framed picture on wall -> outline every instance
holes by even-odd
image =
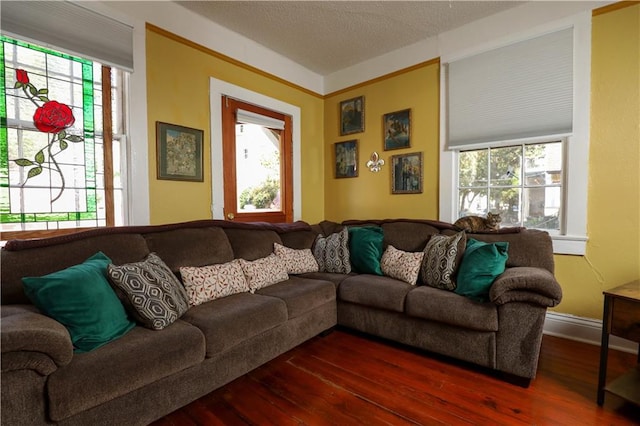
[[[335,172],[335,178],[349,178],[358,176],[358,140],[349,140],[351,141],[338,142],[334,144]]]
[[[360,96],[340,102],[340,135],[347,135],[355,133],[359,133],[364,131],[364,96]]]
[[[157,121],[156,126],[157,172],[157,178],[163,180],[171,180],[203,182],[203,131],[182,126]]]
[[[410,148],[411,120],[411,109],[406,109],[404,110],[388,113],[383,115],[383,129],[384,151],[389,150],[406,148]]]
[[[392,194],[414,194],[423,192],[423,156],[421,152],[407,154],[395,155],[391,157],[392,188],[391,189]]]

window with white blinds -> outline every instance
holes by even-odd
[[[573,27],[562,30],[450,62],[447,67],[448,148],[454,150],[485,147],[492,143],[555,135],[560,136],[572,133],[573,124]]]
[[[133,27],[89,9],[77,3],[66,1],[3,1],[0,6],[1,10],[1,25],[3,33],[53,49],[90,59],[127,71],[133,71]]]

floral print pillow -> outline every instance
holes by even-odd
[[[208,301],[238,293],[249,291],[249,287],[245,277],[239,260],[237,259],[227,263],[211,265],[200,267],[181,267],[180,272],[187,294],[189,305],[193,307]]]
[[[381,268],[384,275],[400,280],[412,285],[416,285],[424,255],[424,252],[407,252],[397,249],[393,246],[389,245],[383,254],[381,260]]]
[[[266,257],[252,261],[241,259],[239,260],[250,290],[253,294],[258,289],[289,279],[287,269],[283,260],[273,253]]]
[[[311,272],[318,272],[319,269],[318,264],[311,251],[311,249],[293,249],[274,242],[274,253],[282,259],[286,267],[288,274],[299,274]]]

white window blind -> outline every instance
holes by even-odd
[[[76,3],[65,1],[4,1],[0,3],[2,32],[24,40],[29,41],[67,53],[73,54],[129,71],[133,71],[133,27],[88,9]]]
[[[448,148],[455,149],[486,146],[490,142],[508,141],[542,136],[567,134],[572,132],[573,100],[573,27],[448,63],[447,87],[448,121]]]
[[[253,124],[260,125],[266,128],[284,130],[285,121],[241,109],[237,109],[236,114],[236,122],[240,123],[249,124]]]

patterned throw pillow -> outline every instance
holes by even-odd
[[[188,298],[189,305],[193,307],[208,301],[224,297],[238,293],[249,291],[249,287],[243,272],[240,261],[236,259],[230,262],[200,267],[181,267],[180,271],[184,284]]]
[[[455,290],[456,286],[454,278],[465,250],[466,242],[466,235],[463,231],[451,236],[440,235],[436,234],[431,237],[424,249],[425,257],[421,270],[422,281],[427,285],[446,290]]]
[[[345,227],[342,231],[330,235],[325,238],[321,234],[317,237],[313,251],[314,256],[319,266],[319,272],[327,272],[349,274],[351,270],[350,255],[348,243],[349,230]]]
[[[393,246],[389,245],[383,254],[381,260],[381,267],[384,275],[400,280],[412,285],[416,285],[424,255],[424,252],[407,252],[397,249]]]
[[[285,264],[288,274],[299,274],[311,272],[318,272],[319,268],[317,263],[310,249],[293,249],[274,242],[274,254],[280,257]]]
[[[183,315],[189,308],[185,289],[173,273],[155,253],[150,253],[144,261],[117,266],[111,263],[107,269],[111,284],[130,314],[145,327],[156,330],[160,330],[171,324]]]
[[[289,279],[285,264],[281,258],[272,253],[266,257],[252,261],[248,261],[243,259],[239,259],[245,277],[248,283],[250,291],[253,293],[259,289]]]

